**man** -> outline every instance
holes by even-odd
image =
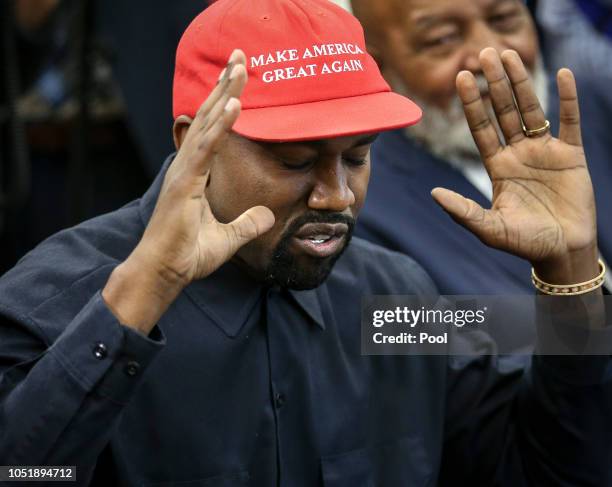
[[[284,0],[220,0],[193,21],[178,47],[174,91],[174,137],[177,150],[142,200],[55,236],[35,250],[1,280],[0,369],[0,458],[9,465],[76,465],[78,483],[104,485],[396,486],[401,485],[602,485],[611,448],[609,358],[536,357],[528,370],[520,363],[500,365],[493,355],[451,359],[444,356],[360,356],[360,298],[370,294],[436,295],[430,280],[412,260],[354,238],[349,245],[353,225],[365,196],[370,168],[368,154],[375,133],[418,122],[421,110],[409,100],[390,92],[366,49],[360,25],[353,17],[329,2]],[[541,281],[571,285],[598,302],[602,291],[578,283],[602,279],[598,267],[593,197],[577,126],[569,122],[578,116],[575,86],[569,70],[559,74],[563,119],[560,140],[549,135],[542,110],[525,110],[538,104],[517,53],[487,50],[480,56],[498,103],[516,97],[528,129],[517,126],[519,110],[500,115],[502,131],[513,143],[503,149],[487,121],[477,87],[469,72],[458,76],[458,86],[470,124],[490,170],[513,180],[530,166],[534,182],[525,184],[525,193],[499,192],[502,204],[490,212],[447,190],[437,189],[433,196],[451,215],[492,245],[529,259]],[[533,185],[549,187],[551,169],[560,170],[554,185],[576,188],[577,198],[569,202],[550,193],[539,201],[527,199]],[[493,82],[507,72],[515,88]]]
[[[458,192],[488,207],[501,182],[491,183],[462,113],[461,102],[455,91],[455,76],[462,70],[470,71],[477,77],[482,94],[492,114],[485,79],[478,58],[479,51],[487,47],[517,50],[533,80],[536,92],[556,133],[559,111],[555,83],[548,83],[539,49],[536,31],[528,10],[521,0],[384,0],[378,1],[352,0],[354,12],[364,25],[368,46],[394,90],[412,97],[424,110],[424,120],[418,125],[381,136],[372,150],[373,170],[367,201],[356,234],[415,258],[428,271],[442,294],[530,294],[529,267],[525,261],[494,249],[480,247],[475,236],[461,227],[448,225],[448,217],[431,200],[429,193],[435,186],[443,186]],[[581,101],[584,143],[594,184],[597,204],[600,249],[606,262],[612,261],[612,231],[604,208],[612,208],[612,170],[608,161],[612,146],[605,128],[610,107],[602,93],[601,83],[582,80],[581,91],[587,94]]]

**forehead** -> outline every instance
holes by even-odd
[[[522,0],[409,0],[402,2],[404,12],[410,20],[417,22],[421,21],[431,15],[436,15],[440,16],[447,15],[460,15],[463,17],[469,17],[476,16],[495,8],[505,4],[516,4],[523,5]],[[391,0],[395,3],[397,0]]]
[[[370,146],[378,138],[378,133],[374,133],[334,138],[296,142],[270,142],[248,139],[240,135],[235,132],[231,132],[228,138],[228,145],[229,151],[240,157],[247,159],[253,156],[265,156],[270,153],[281,154],[300,154],[317,152],[322,154],[325,153],[340,153],[352,150],[361,150]]]
[[[370,17],[384,18],[388,21],[399,22],[411,21],[416,22],[433,15],[438,16],[460,15],[464,17],[478,16],[487,11],[504,4],[516,4],[523,5],[522,0],[377,0],[373,2],[369,0],[353,0],[357,5],[357,10]]]
[[[246,150],[256,150],[261,148],[271,150],[311,149],[322,151],[342,151],[353,148],[367,146],[373,143],[378,136],[378,133],[373,133],[324,139],[294,142],[271,142],[251,140],[232,132],[230,136],[230,141]]]

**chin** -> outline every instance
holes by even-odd
[[[323,258],[318,258],[301,255],[295,255],[283,249],[275,253],[266,269],[265,278],[266,283],[270,285],[275,285],[285,289],[300,290],[307,290],[314,289],[322,285],[329,276],[335,264],[349,245],[350,236],[346,243],[339,252],[331,256]]]
[[[336,261],[340,256],[342,252],[336,255],[323,259],[307,259],[311,262],[302,263],[298,263],[296,259],[291,262],[282,262],[286,265],[277,265],[282,263],[277,261],[274,265],[270,265],[266,271],[266,284],[278,286],[282,288],[296,290],[309,290],[314,289],[323,284],[330,274]]]
[[[353,233],[354,223],[353,219],[344,215],[334,215],[312,213],[306,214],[295,220],[274,248],[265,269],[264,279],[267,284],[287,289],[300,290],[308,290],[316,288],[323,284],[330,274],[336,262],[348,247]],[[305,224],[313,222],[322,223],[345,223],[348,231],[343,235],[344,243],[334,254],[326,256],[320,255],[313,255],[309,248],[295,244],[294,236]]]

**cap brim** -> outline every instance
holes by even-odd
[[[243,109],[233,128],[235,132],[249,139],[273,142],[306,141],[387,131],[416,124],[422,118],[422,111],[416,104],[407,98],[392,92],[381,92],[372,94],[286,106]]]

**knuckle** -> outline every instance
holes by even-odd
[[[580,119],[579,115],[565,114],[560,116],[560,121],[565,124],[568,125],[579,125],[580,123]]]
[[[474,132],[478,132],[487,129],[490,125],[491,124],[489,119],[488,118],[484,118],[475,122],[472,129]]]
[[[200,118],[204,118],[207,116],[208,110],[208,100],[207,100],[199,107],[196,113],[196,117]]]
[[[206,132],[201,138],[201,139],[198,143],[197,147],[199,152],[202,152],[207,153],[210,151],[212,142],[214,141],[213,136],[210,132]]]
[[[522,139],[524,136],[522,129],[520,129],[508,134],[507,139],[509,143],[515,143]]]
[[[480,102],[481,102],[481,97],[479,93],[478,95],[473,98],[474,99],[464,101],[463,103],[466,108],[468,108],[472,107]]]
[[[531,100],[524,105],[522,109],[523,113],[530,113],[541,110],[540,104],[538,100]]]
[[[200,131],[202,131],[206,129],[209,123],[210,119],[210,113],[206,113],[206,114],[202,116],[202,125],[201,123]]]
[[[230,224],[229,229],[228,237],[232,247],[236,247],[240,245],[242,241],[239,230],[237,229],[237,225],[231,225]]]
[[[501,84],[507,85],[508,83],[507,78],[504,76],[502,76],[495,79],[488,81],[489,86],[495,86]]]
[[[243,230],[243,238],[251,238],[251,236],[256,236],[259,234],[258,230],[258,226],[255,220],[251,214],[247,213],[245,216],[245,224]]]
[[[513,102],[508,102],[503,105],[499,107],[497,111],[499,115],[505,115],[510,114],[515,112],[515,106]]]
[[[514,86],[518,88],[525,84],[530,82],[530,78],[527,76],[517,80],[513,83]]]
[[[483,218],[484,220],[484,216],[482,213],[480,208],[476,206],[473,202],[469,201],[468,202],[468,206],[466,210],[466,213],[465,218],[472,221],[478,221],[482,222]]]

